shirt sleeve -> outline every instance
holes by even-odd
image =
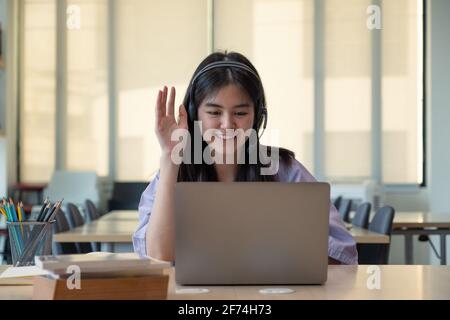
[[[358,264],[358,255],[355,242],[353,238],[346,228],[336,208],[330,201],[329,232],[329,237],[328,256],[343,263],[351,265]],[[279,176],[281,181],[292,182],[315,182],[317,181],[313,176],[301,163],[294,159],[289,166],[284,168],[280,168]]]
[[[146,232],[156,193],[157,187],[159,180],[159,171],[144,191],[141,196],[139,207],[139,223],[137,228],[132,237],[134,251],[142,257],[147,257],[146,242]]]

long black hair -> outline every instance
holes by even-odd
[[[198,108],[205,99],[215,94],[222,88],[228,85],[233,84],[244,90],[253,101],[255,109],[254,129],[258,130],[258,123],[257,115],[260,114],[260,108],[266,105],[266,101],[263,87],[256,69],[248,59],[240,53],[232,52],[215,52],[206,57],[199,65],[194,73],[186,92],[183,102],[183,104],[187,109],[191,104],[194,108],[193,117],[189,116],[188,126],[191,137],[194,137],[194,132],[195,128],[194,121],[198,120]],[[247,140],[244,147],[246,160],[244,164],[238,164],[238,168],[235,181],[278,181],[278,175],[261,175],[261,168],[269,166],[262,163],[259,156],[260,142],[257,136],[257,160],[254,164],[249,163],[249,141]],[[190,163],[181,163],[177,181],[218,181],[217,173],[213,164],[204,163],[202,158],[202,164],[195,164],[193,151]],[[258,76],[257,78],[245,69],[228,67],[214,68],[204,73],[197,78],[193,85],[192,80],[205,66],[218,61],[230,61],[242,63],[251,68]],[[292,151],[282,148],[278,148],[280,162],[289,165],[295,156]],[[207,143],[203,140],[202,151],[207,147]],[[191,139],[191,150],[194,150],[194,139]],[[268,154],[269,158],[273,147],[268,147]],[[192,97],[193,101],[189,101]]]

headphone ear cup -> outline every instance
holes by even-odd
[[[192,103],[190,102],[192,101],[189,101],[188,110],[187,110],[189,118],[189,121],[192,122],[194,121],[195,113],[195,111]]]
[[[267,111],[268,110],[264,107],[263,115],[264,119],[263,126],[263,130],[265,130],[267,125],[268,116]]]
[[[264,106],[260,108],[261,111],[259,112],[256,123],[256,128],[258,132],[261,128],[262,125],[264,130],[265,129],[267,124],[267,110]]]

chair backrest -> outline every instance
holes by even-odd
[[[114,185],[113,194],[112,198],[109,202],[109,210],[137,210],[140,200],[142,194],[146,187],[147,187],[148,183],[136,182],[115,182]]]
[[[66,218],[65,212],[61,209],[56,213],[55,219],[56,221],[53,227],[53,232],[56,233],[62,232],[70,230],[70,226]],[[54,254],[74,254],[78,253],[78,250],[75,244],[76,243],[69,243],[63,242],[65,243],[54,242]]]
[[[336,209],[339,210],[341,204],[342,198],[342,196],[338,196],[334,201],[334,203],[333,203]]]
[[[358,245],[358,264],[388,264],[389,259],[390,243],[386,244],[362,244]],[[372,220],[369,225],[369,230],[375,232],[381,233],[390,236],[392,231],[392,226],[395,214],[395,209],[389,206],[386,206],[379,209]]]
[[[90,222],[94,221],[100,218],[102,216],[101,215],[94,203],[89,199],[88,198],[85,202],[85,211],[86,211],[89,218]],[[91,243],[92,249],[95,251],[101,251],[101,243]]]
[[[366,229],[368,228],[371,208],[371,204],[369,202],[365,202],[365,203],[360,204],[356,210],[355,216],[352,220],[352,225]]]
[[[67,205],[69,222],[70,222],[72,228],[75,228],[84,225],[85,222],[83,217],[80,212],[77,206],[72,203],[68,203]]]
[[[85,222],[77,206],[76,206],[72,203],[67,203],[67,208],[69,212],[68,216],[71,221],[72,228],[75,228],[84,225]],[[85,242],[80,242],[76,244],[78,251],[78,253],[88,253],[93,251],[91,243]]]
[[[85,208],[87,213],[90,220],[91,221],[97,220],[101,216],[94,203],[89,199],[88,198],[85,202]]]
[[[55,218],[54,218],[56,222],[55,221],[54,227],[55,233],[57,233],[67,231],[71,229],[64,212],[62,209],[59,209],[59,210],[56,214]]]
[[[352,200],[350,199],[342,199],[338,210],[343,221],[348,222],[350,222],[350,212],[352,204]]]
[[[395,209],[389,206],[384,206],[378,210],[369,225],[369,230],[387,235],[391,235],[393,221],[395,213]]]

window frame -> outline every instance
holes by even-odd
[[[427,40],[426,35],[427,11],[426,13],[427,0],[420,0],[422,7],[422,41],[421,46],[422,50],[421,54],[422,76],[422,120],[422,140],[417,142],[422,144],[422,181],[417,183],[383,183],[382,160],[382,107],[381,84],[382,77],[381,70],[381,34],[379,30],[373,30],[371,33],[372,37],[371,41],[372,45],[372,72],[371,76],[372,90],[371,116],[372,126],[371,133],[372,137],[371,141],[372,161],[371,175],[369,178],[383,185],[387,188],[393,190],[408,190],[412,189],[423,188],[427,186],[426,173],[427,164],[426,151],[426,132],[427,128],[426,123],[426,46]],[[324,111],[324,84],[323,63],[324,51],[323,53],[324,7],[326,0],[314,0],[315,37],[314,52],[315,85],[314,92],[315,96],[314,109],[315,116],[314,137],[314,149],[313,153],[314,173],[317,179],[331,181],[336,184],[343,183],[354,183],[354,180],[336,180],[325,175],[324,168],[324,147],[325,131],[324,120],[325,116]],[[371,4],[381,6],[380,0],[372,0]],[[381,72],[373,72],[377,70]]]
[[[314,48],[315,59],[314,64],[314,141],[313,153],[314,173],[318,180],[328,180],[324,173],[324,139],[325,135],[324,118],[324,76],[323,69],[324,5],[326,0],[314,0],[314,14],[315,22],[314,35],[315,39]],[[67,77],[66,32],[65,24],[66,18],[66,0],[56,0],[57,19],[56,40],[57,51],[55,76],[57,80],[55,117],[56,121],[55,142],[55,170],[66,170],[66,129],[67,88],[65,81]],[[108,131],[109,151],[108,158],[109,172],[107,178],[114,180],[116,175],[116,160],[117,147],[116,143],[117,133],[117,112],[116,43],[115,39],[116,29],[116,0],[108,0],[108,86],[109,108],[109,127]],[[422,131],[421,135],[422,153],[422,182],[416,183],[383,184],[386,188],[394,190],[423,188],[427,186],[427,136],[426,132],[427,110],[426,100],[427,94],[426,88],[427,82],[426,74],[427,44],[427,0],[420,0],[422,4],[422,101]],[[371,179],[382,184],[382,149],[381,94],[381,72],[372,72],[372,133],[372,162]],[[24,8],[25,0],[19,0],[19,90],[17,128],[17,142],[21,139],[20,132],[21,125],[20,118],[23,100],[23,70],[24,26]],[[210,52],[214,52],[214,0],[206,0],[208,11],[208,48]],[[380,33],[375,31],[372,35],[372,54],[377,59],[372,59],[372,70],[379,70],[381,42]],[[17,173],[18,181],[22,181],[21,170],[21,150],[19,145],[16,149],[17,163]],[[380,5],[380,0],[372,0],[372,4]]]

